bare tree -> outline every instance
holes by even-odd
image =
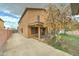
[[[47,20],[48,32],[51,38],[54,37],[57,33],[59,29],[59,26],[58,28],[60,17],[59,19],[60,15],[60,11],[59,10],[55,5],[49,4],[48,7],[48,15]]]
[[[48,7],[48,11],[47,9],[48,13],[47,21],[48,31],[49,35],[51,38],[58,34],[59,31],[63,29],[64,30],[66,30],[68,27],[68,29],[72,26],[70,26],[72,23],[72,19],[70,18],[71,16],[71,11],[70,6],[65,7],[62,11],[62,13],[55,5],[49,4]]]
[[[63,23],[63,28],[65,31],[71,27],[72,25],[71,13],[71,9],[69,5],[68,6],[63,9],[65,10],[61,13],[62,25]],[[70,25],[71,25],[71,26],[70,27]]]

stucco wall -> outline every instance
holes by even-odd
[[[1,30],[0,33],[0,48],[4,45],[9,38],[11,36],[12,32],[11,30]]]
[[[19,25],[19,31],[20,33],[22,28],[23,30],[23,35],[27,37],[28,37],[29,33],[28,32],[29,28],[28,30],[28,25],[37,21],[37,16],[40,16],[40,22],[41,22],[45,23],[46,19],[46,15],[47,15],[45,10],[27,10],[27,11],[24,16],[21,20],[20,24]]]
[[[3,23],[0,19],[0,29],[3,29],[4,27],[4,21]]]

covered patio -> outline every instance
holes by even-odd
[[[35,22],[30,24],[29,25],[28,27],[29,31],[28,29],[29,35],[28,33],[29,37],[34,37],[40,40],[40,38],[44,38],[47,30],[47,27],[43,25],[45,24],[41,22]]]

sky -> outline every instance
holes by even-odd
[[[38,3],[0,3],[0,11],[3,10],[1,11],[5,10],[3,11],[8,11],[18,15],[20,16],[25,8],[28,7],[44,7],[48,4]],[[17,13],[17,11],[18,11],[18,12]]]

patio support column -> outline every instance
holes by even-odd
[[[40,40],[40,25],[38,28],[38,40]]]

